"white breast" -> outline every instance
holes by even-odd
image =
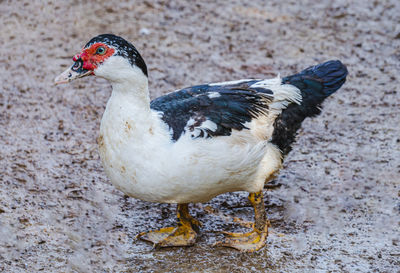
[[[192,139],[189,134],[181,136],[177,142],[173,142],[167,126],[159,117],[158,113],[144,108],[125,93],[113,92],[103,116],[100,129],[99,144],[100,155],[106,172],[112,183],[123,192],[135,198],[155,202],[176,203],[205,202],[221,193],[242,190],[254,192],[261,189],[267,177],[279,169],[281,161],[280,154],[275,146],[254,136],[249,130],[235,131],[231,135],[214,138],[204,138]]]

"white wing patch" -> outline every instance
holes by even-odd
[[[299,89],[293,85],[287,84],[283,84],[279,75],[277,77],[272,79],[268,79],[257,82],[250,86],[250,88],[262,88],[271,90],[273,93],[273,97],[274,97],[273,101],[269,106],[271,110],[275,110],[278,114],[283,109],[287,107],[289,103],[295,103],[300,104],[302,100],[302,97]]]
[[[193,119],[195,118],[190,118],[187,123],[184,129],[184,131],[190,133],[191,138],[204,137],[208,137],[209,135],[208,131],[215,132],[217,129],[217,124],[213,122],[210,120],[204,120],[204,121]]]
[[[210,86],[216,86],[220,85],[222,86],[227,85],[231,85],[238,84],[243,82],[252,81],[256,79],[240,79],[242,80],[230,81],[214,83],[207,84]]]
[[[211,98],[216,98],[221,97],[221,94],[217,92],[208,92],[208,97]]]

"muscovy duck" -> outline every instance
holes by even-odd
[[[98,142],[100,155],[106,174],[115,186],[129,196],[146,201],[177,204],[178,226],[140,233],[138,237],[161,247],[194,245],[201,224],[189,214],[188,203],[205,202],[222,193],[237,191],[247,191],[255,213],[255,219],[252,231],[245,233],[226,233],[227,239],[217,245],[230,247],[243,251],[257,251],[266,244],[269,224],[266,215],[263,198],[263,187],[281,168],[283,158],[291,149],[296,133],[304,119],[319,114],[321,103],[344,84],[348,69],[339,61],[330,61],[308,68],[297,74],[283,78],[265,79],[250,79],[193,86],[170,93],[150,101],[146,64],[134,46],[123,38],[110,34],[104,34],[92,38],[84,47],[81,52],[73,57],[74,64],[55,79],[56,84],[65,83],[89,75],[101,76],[111,82],[113,90],[102,118]]]

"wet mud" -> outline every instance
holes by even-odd
[[[379,1],[232,1],[217,3],[213,1],[122,1],[118,3],[76,0],[72,1],[0,1],[0,272],[397,272],[400,267],[399,229],[400,219],[399,185],[400,181],[400,2],[395,0]],[[127,197],[110,185],[99,160],[96,141],[101,117],[112,88],[106,81],[92,77],[76,81],[66,86],[53,86],[53,78],[71,64],[71,59],[90,38],[101,33],[116,33],[133,42],[147,62],[152,97],[180,88],[196,84],[253,77],[257,78],[272,77],[279,73],[284,76],[329,59],[340,59],[348,66],[349,76],[346,85],[326,101],[321,115],[305,121],[298,135],[298,140],[273,185],[266,188],[265,202],[271,224],[267,247],[256,253],[246,254],[230,249],[211,247],[222,236],[217,231],[244,231],[254,215],[245,193],[224,194],[205,204],[192,204],[191,213],[204,224],[197,245],[187,248],[154,249],[147,243],[135,240],[135,235],[142,231],[170,225],[175,222],[175,206],[149,203]]]

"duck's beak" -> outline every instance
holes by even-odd
[[[58,76],[55,79],[55,84],[58,85],[56,84],[68,83],[75,79],[87,76],[93,74],[93,72],[94,71],[85,69],[82,67],[83,63],[81,59],[78,59],[73,65]]]

